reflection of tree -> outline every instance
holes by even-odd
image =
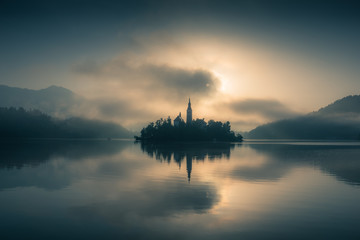
[[[81,159],[87,157],[106,155],[118,152],[124,149],[126,142],[117,141],[75,140],[26,140],[22,141],[6,141],[1,143],[2,147],[0,149],[0,168],[21,168],[26,165],[29,166],[37,166],[51,159],[51,157],[64,157],[74,159]]]
[[[257,152],[264,154],[270,158],[272,163],[264,166],[263,173],[259,171],[257,176],[251,176],[254,180],[254,178],[258,179],[265,176],[269,177],[268,173],[276,173],[276,175],[272,175],[271,178],[280,178],[284,173],[284,171],[279,171],[281,167],[291,168],[300,165],[310,165],[318,168],[324,172],[333,176],[342,181],[352,185],[360,185],[360,163],[358,159],[360,155],[360,146],[356,145],[316,145],[305,144],[301,145],[289,144],[250,144],[249,146]],[[252,173],[247,172],[245,173],[240,173],[243,175],[250,174]],[[279,170],[274,171],[274,167]],[[264,174],[265,171],[268,174]]]
[[[179,168],[181,168],[182,163],[186,158],[186,167],[188,175],[188,179],[190,182],[192,167],[192,161],[203,161],[207,159],[211,161],[224,158],[229,160],[231,151],[235,146],[235,144],[228,143],[224,142],[209,142],[175,143],[161,143],[141,142],[141,148],[143,152],[147,153],[150,157],[155,158],[160,161],[170,162],[173,161],[178,164]]]
[[[86,173],[86,165],[87,159],[99,159],[98,172],[107,172],[108,162],[102,160],[124,150],[132,142],[128,141],[112,141],[90,140],[20,140],[1,142],[0,153],[0,190],[19,187],[29,187],[33,186],[38,188],[50,190],[58,190],[70,185],[74,180],[82,177],[82,174],[78,172],[74,175],[72,166],[84,166],[84,173]],[[124,173],[117,170],[116,174],[120,175]],[[127,169],[123,164],[120,169]],[[113,166],[108,167],[113,169]]]

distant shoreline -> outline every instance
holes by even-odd
[[[15,142],[34,141],[133,141],[133,139],[131,138],[113,138],[109,139],[105,138],[58,138],[54,137],[54,138],[49,137],[43,138],[25,138],[15,137],[12,137],[8,138],[0,138],[0,142]]]
[[[233,142],[234,143],[239,143],[244,141],[242,140],[233,141],[229,140],[207,140],[201,139],[197,140],[195,139],[187,140],[169,139],[149,139],[143,138],[136,136],[134,136],[135,141],[138,142],[145,142],[153,143],[151,142],[158,143],[158,142],[162,143],[166,142],[171,143],[177,142],[182,143],[187,143],[185,142],[192,143],[198,142],[217,143],[224,142],[229,143]]]

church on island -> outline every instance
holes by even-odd
[[[189,99],[187,111],[186,122],[187,125],[190,125],[192,121],[192,111],[190,97]],[[175,127],[179,127],[180,123],[184,121],[181,116],[181,111],[178,116],[174,119],[174,125]]]
[[[203,119],[193,119],[191,104],[190,97],[186,113],[186,123],[181,116],[181,111],[172,123],[170,116],[165,119],[162,118],[154,122],[151,122],[141,130],[141,137],[135,136],[133,137],[138,141],[154,141],[152,142],[161,141],[209,141],[238,142],[242,141],[242,136],[231,130],[230,122],[228,121],[223,123],[220,121],[210,120],[207,122]]]

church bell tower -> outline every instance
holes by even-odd
[[[187,111],[187,115],[186,122],[189,126],[191,124],[192,120],[192,112],[190,99],[189,97],[189,101]]]

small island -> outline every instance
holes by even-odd
[[[204,119],[200,119],[192,120],[192,115],[191,102],[189,98],[189,102],[188,104],[186,122],[181,118],[181,112],[174,120],[173,125],[171,118],[164,119],[162,118],[154,123],[153,121],[141,130],[141,136],[133,136],[138,141],[214,141],[237,142],[241,142],[243,138],[240,134],[236,134],[231,130],[230,121],[223,123],[219,121],[209,120],[207,123]]]

